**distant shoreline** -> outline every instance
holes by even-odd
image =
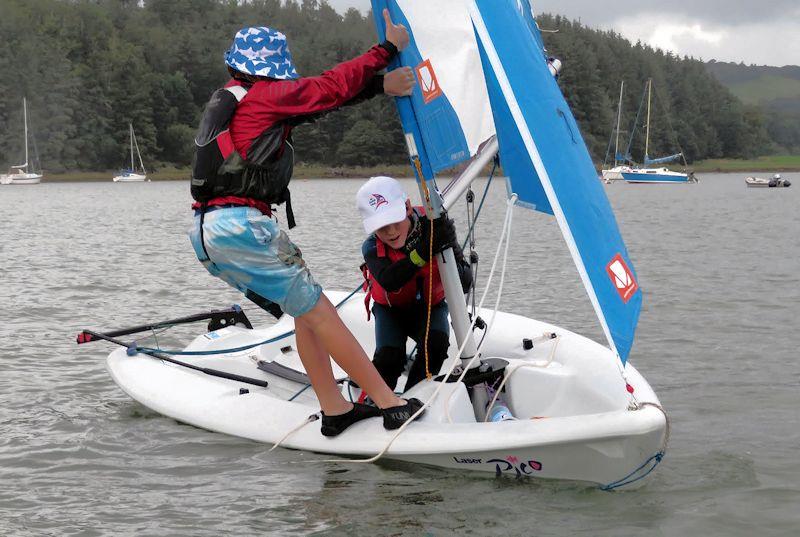
[[[319,165],[311,165],[297,164],[294,169],[293,178],[300,179],[359,178],[366,178],[378,175],[387,175],[395,177],[410,177],[414,174],[408,165],[401,164],[366,167],[357,166],[351,167],[334,167]],[[98,172],[94,171],[83,171],[52,173],[44,171],[44,180],[48,182],[110,182],[119,171]],[[159,171],[147,173],[147,178],[152,181],[169,181],[188,180],[191,173],[190,168],[165,168]]]
[[[766,156],[748,160],[730,159],[715,159],[700,161],[690,164],[688,168],[698,173],[751,173],[756,172],[767,173],[790,172],[800,172],[800,155],[774,155],[772,156]]]
[[[689,169],[697,173],[727,173],[731,174],[748,173],[781,173],[800,172],[800,155],[779,155],[748,160],[722,159],[700,161],[689,165]],[[386,175],[394,177],[413,177],[413,172],[408,164],[395,164],[365,167],[360,166],[348,167],[332,167],[320,165],[308,165],[300,164],[295,166],[294,178],[303,179],[369,178],[378,175]],[[45,171],[44,181],[49,182],[110,182],[117,171],[97,172],[89,172],[85,171],[73,172],[49,173]],[[190,168],[166,168],[159,171],[147,173],[148,179],[155,181],[166,181],[189,180]]]

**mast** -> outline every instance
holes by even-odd
[[[461,356],[462,364],[466,365],[477,353],[477,347],[472,333],[469,329],[471,324],[458,272],[453,249],[449,248],[436,256],[440,275],[444,289],[453,328],[459,347],[464,346]],[[445,211],[444,202],[435,184],[432,172],[430,178],[425,177],[417,146],[417,132],[406,133],[409,156],[416,174],[422,202],[430,219],[438,218]],[[477,368],[481,364],[475,363],[472,367]],[[401,102],[406,98],[398,98]]]
[[[133,128],[131,123],[129,123],[130,145],[131,172],[135,172],[134,157],[134,139]]]
[[[624,83],[624,79],[621,80],[619,101],[618,106],[618,114],[616,130],[615,150],[614,157],[614,167],[618,166],[617,161],[619,142],[620,127],[621,119],[621,113],[623,94]]]
[[[24,165],[25,173],[28,173],[28,161],[29,157],[28,146],[27,120],[27,110],[26,97],[23,97],[23,102],[24,124],[24,134],[25,156],[25,161]]]
[[[140,163],[141,171],[142,174],[146,174],[146,171],[144,167],[142,158],[140,150],[138,146],[138,141],[135,137],[135,133],[133,136],[133,141],[136,147],[136,152]],[[132,132],[133,134],[133,129]]]
[[[652,79],[653,78],[648,78],[648,101],[647,112],[646,135],[646,142],[644,158],[644,166],[647,167],[647,162],[649,158],[649,136],[650,128],[651,106]]]

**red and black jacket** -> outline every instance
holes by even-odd
[[[248,93],[239,101],[226,89],[216,90],[206,107],[197,138],[191,190],[197,205],[247,205],[268,211],[269,205],[289,202],[288,184],[293,171],[294,151],[291,140],[292,128],[345,105],[361,101],[382,92],[382,77],[376,76],[377,72],[386,67],[398,50],[391,43],[385,42],[354,59],[340,64],[319,76],[289,80],[261,80],[249,86],[238,80],[230,80],[225,88],[244,85]]]

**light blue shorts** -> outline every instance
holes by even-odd
[[[255,209],[247,207],[231,207],[208,210],[205,215],[203,228],[204,252],[200,232],[200,214],[196,214],[193,226],[189,233],[192,245],[198,258],[209,272],[245,294],[251,291],[278,305],[284,312],[294,317],[298,317],[310,311],[319,300],[323,288],[315,282],[301,255],[300,249],[294,245],[274,220]]]

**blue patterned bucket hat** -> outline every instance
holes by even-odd
[[[232,68],[246,74],[284,80],[295,79],[299,77],[292,61],[292,57],[284,33],[265,27],[247,27],[237,32],[231,47],[225,54],[225,63]]]

